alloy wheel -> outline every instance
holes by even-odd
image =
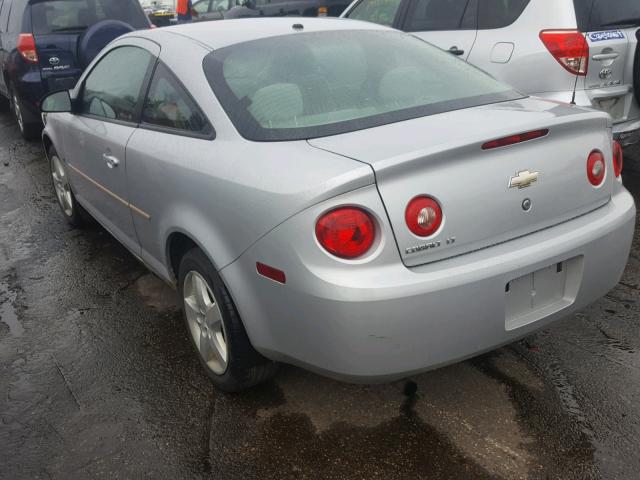
[[[51,158],[51,172],[55,191],[57,199],[64,213],[68,217],[73,217],[73,200],[71,190],[65,170],[60,159],[54,154]]]
[[[218,302],[206,280],[197,271],[190,271],[185,278],[183,288],[183,300],[189,329],[197,349],[204,363],[217,375],[223,375],[227,369],[228,361],[228,351],[224,324]]]

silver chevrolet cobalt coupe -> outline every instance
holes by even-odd
[[[187,327],[201,363],[219,388],[234,392],[268,379],[279,362],[295,364],[335,378],[361,382],[393,380],[463,359],[518,339],[593,302],[617,284],[627,261],[635,223],[635,205],[621,182],[622,150],[612,139],[612,120],[604,113],[523,96],[475,68],[410,35],[376,25],[347,20],[279,18],[234,20],[131,33],[115,41],[93,62],[72,92],[57,92],[44,101],[44,140],[56,194],[65,218],[75,226],[88,211],[154,273],[178,288]]]

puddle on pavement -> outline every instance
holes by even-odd
[[[539,460],[530,471],[530,478],[599,478],[595,459],[594,432],[581,408],[574,389],[559,364],[553,363],[545,366],[539,377],[544,381],[544,388],[532,388],[528,381],[520,377],[519,373],[503,368],[504,355],[511,356],[514,364],[522,361],[522,357],[526,355],[519,345],[514,345],[474,359],[470,362],[482,373],[504,385],[513,405],[517,412],[517,421],[528,436],[534,440],[525,445],[531,456]]]
[[[272,383],[242,394],[217,398],[211,421],[209,462],[213,471],[247,471],[251,478],[489,478],[597,478],[598,473],[594,461],[593,432],[580,408],[571,385],[559,369],[544,373],[529,367],[517,353],[507,348],[480,358],[413,377],[418,393],[412,397],[404,394],[405,382],[384,385],[366,386],[343,384],[291,367],[284,367]],[[223,456],[217,455],[221,447],[228,453]]]
[[[245,478],[275,479],[302,478],[320,478],[324,479],[463,478],[483,479],[498,478],[469,457],[444,434],[423,420],[418,410],[418,404],[424,401],[418,380],[418,393],[412,397],[403,394],[403,383],[377,386],[360,386],[341,384],[292,368],[286,368],[275,382],[238,396],[221,397],[218,401],[212,419],[209,460],[213,471],[245,473]],[[225,456],[218,455],[219,449],[224,449]]]
[[[216,444],[221,441],[242,468],[252,468],[257,478],[515,478],[525,476],[534,460],[526,445],[534,441],[523,433],[516,419],[518,413],[503,385],[489,378],[467,362],[411,378],[417,387],[416,396],[407,395],[406,382],[365,386],[340,383],[291,367],[285,367],[271,384],[240,395],[221,399],[212,418],[211,436],[212,454],[210,459],[214,470],[227,468],[226,459],[214,458]],[[233,431],[229,432],[229,418],[234,419]],[[219,432],[226,432],[222,439]]]

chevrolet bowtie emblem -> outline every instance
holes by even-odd
[[[539,177],[539,172],[532,172],[528,170],[518,172],[516,176],[510,178],[509,188],[513,188],[522,189],[529,187],[533,184],[537,182]]]

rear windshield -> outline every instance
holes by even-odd
[[[640,26],[640,0],[574,0],[579,29],[584,32],[591,32],[608,30],[627,27]]]
[[[523,96],[474,67],[410,35],[395,31],[376,30],[300,33],[242,43],[211,52],[204,60],[205,73],[216,95],[235,126],[245,138],[258,141],[297,140],[338,134],[448,111],[515,99]]]
[[[31,16],[34,34],[44,34],[81,31],[102,20],[117,20],[122,21],[137,29],[147,28],[149,24],[137,0],[44,0],[32,2]]]

